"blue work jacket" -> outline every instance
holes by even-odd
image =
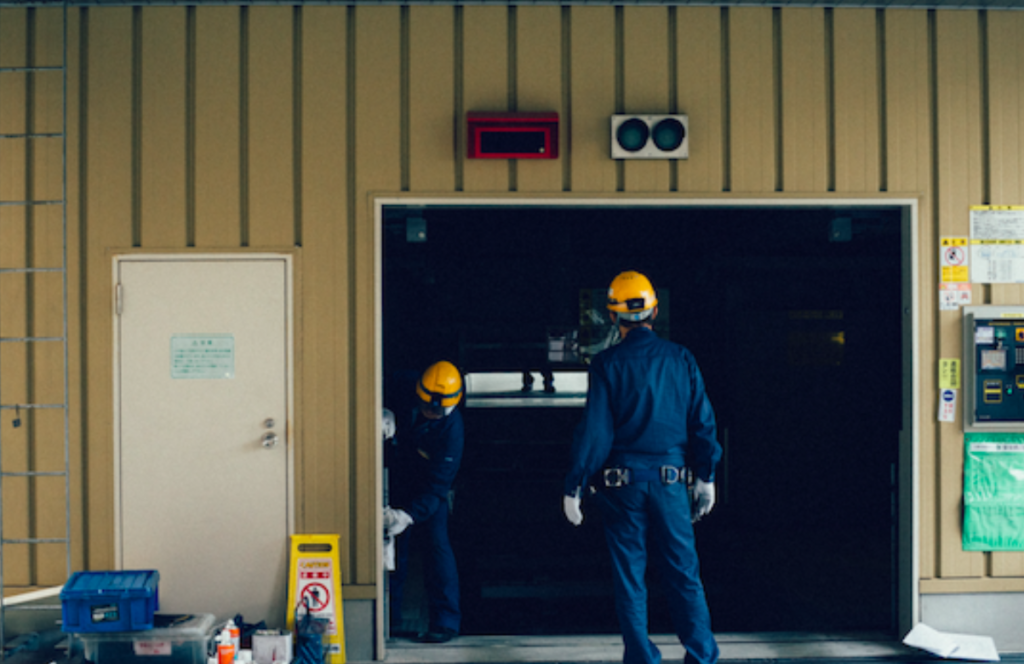
[[[430,420],[417,413],[410,429],[398,431],[396,446],[389,458],[389,483],[392,506],[406,511],[416,523],[426,520],[443,505],[446,510],[448,495],[459,469],[463,453],[464,439],[463,419],[458,408],[450,414],[437,420]]]
[[[722,450],[716,438],[715,415],[705,391],[704,381],[692,353],[684,347],[661,339],[649,328],[639,327],[630,331],[622,342],[595,355],[590,368],[588,394],[583,418],[575,430],[571,454],[571,465],[564,484],[565,495],[571,495],[601,469],[608,466],[655,468],[665,464],[686,465],[703,481],[712,482]]]

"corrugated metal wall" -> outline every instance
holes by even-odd
[[[343,534],[346,597],[372,597],[376,580],[375,493],[375,261],[374,194],[637,195],[896,195],[918,197],[921,420],[921,577],[924,592],[1024,590],[1024,554],[963,553],[960,546],[961,428],[935,424],[937,358],[960,356],[959,314],[937,308],[937,249],[939,236],[967,236],[969,204],[1024,204],[1024,13],[810,8],[410,6],[181,6],[71,9],[68,35],[72,426],[76,563],[99,569],[113,565],[111,250],[130,248],[192,251],[294,248],[301,276],[297,377],[299,530]],[[562,120],[561,159],[548,161],[465,160],[463,116],[468,111],[559,111]],[[688,112],[692,135],[689,161],[616,163],[608,157],[608,118],[613,112]],[[60,52],[59,9],[0,9],[0,66]],[[15,132],[53,120],[53,93],[34,76],[4,74],[0,96],[0,132]],[[41,212],[32,218],[0,208],[0,260],[4,266],[38,264],[54,249]],[[5,141],[0,158],[0,191],[4,200],[22,199],[27,189],[54,186],[54,155]],[[26,305],[27,279],[5,276],[0,293],[0,335],[51,326],[53,310]],[[3,402],[16,402],[47,386],[45,359],[12,351],[2,359]],[[3,502],[5,529],[47,529],[52,510],[24,486],[8,483]],[[4,410],[4,465],[47,463],[40,431],[13,430]],[[57,584],[60,566],[26,554],[7,563],[9,583]],[[1021,287],[976,286],[974,303],[1024,303]]]

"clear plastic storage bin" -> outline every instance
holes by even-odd
[[[215,618],[214,614],[168,615],[156,614],[153,629],[141,632],[76,633],[71,636],[71,654],[80,654],[87,660],[95,664],[206,664],[208,647],[213,634]]]

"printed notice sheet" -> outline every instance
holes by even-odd
[[[979,283],[1024,283],[1024,206],[972,206],[970,212],[971,240],[970,267],[972,281]]]

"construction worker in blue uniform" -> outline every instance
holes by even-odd
[[[458,573],[448,533],[449,495],[462,459],[464,440],[463,420],[457,406],[462,396],[462,378],[457,368],[448,361],[431,364],[416,384],[417,405],[410,414],[408,430],[397,426],[396,443],[388,451],[390,505],[384,509],[385,536],[397,536],[409,529],[408,533],[397,539],[396,570],[391,574],[390,593],[391,624],[396,635],[401,631],[402,618],[401,611],[411,537],[424,553],[425,584],[428,598],[429,622],[427,631],[419,634],[418,640],[428,643],[445,643],[458,635],[461,620]]]
[[[622,337],[621,342],[597,354],[590,365],[586,408],[574,435],[570,468],[564,482],[563,509],[568,520],[577,527],[582,522],[581,497],[592,492],[601,513],[614,570],[615,604],[624,644],[624,664],[659,664],[662,654],[648,637],[646,570],[649,551],[658,558],[674,629],[686,651],[684,664],[714,664],[720,653],[711,629],[709,612],[700,575],[692,523],[706,515],[715,504],[714,471],[721,454],[712,407],[705,392],[704,382],[693,355],[684,347],[658,338],[653,330],[658,301],[652,283],[639,272],[624,272],[616,277],[609,288],[607,308]],[[688,488],[688,476],[696,478]]]

